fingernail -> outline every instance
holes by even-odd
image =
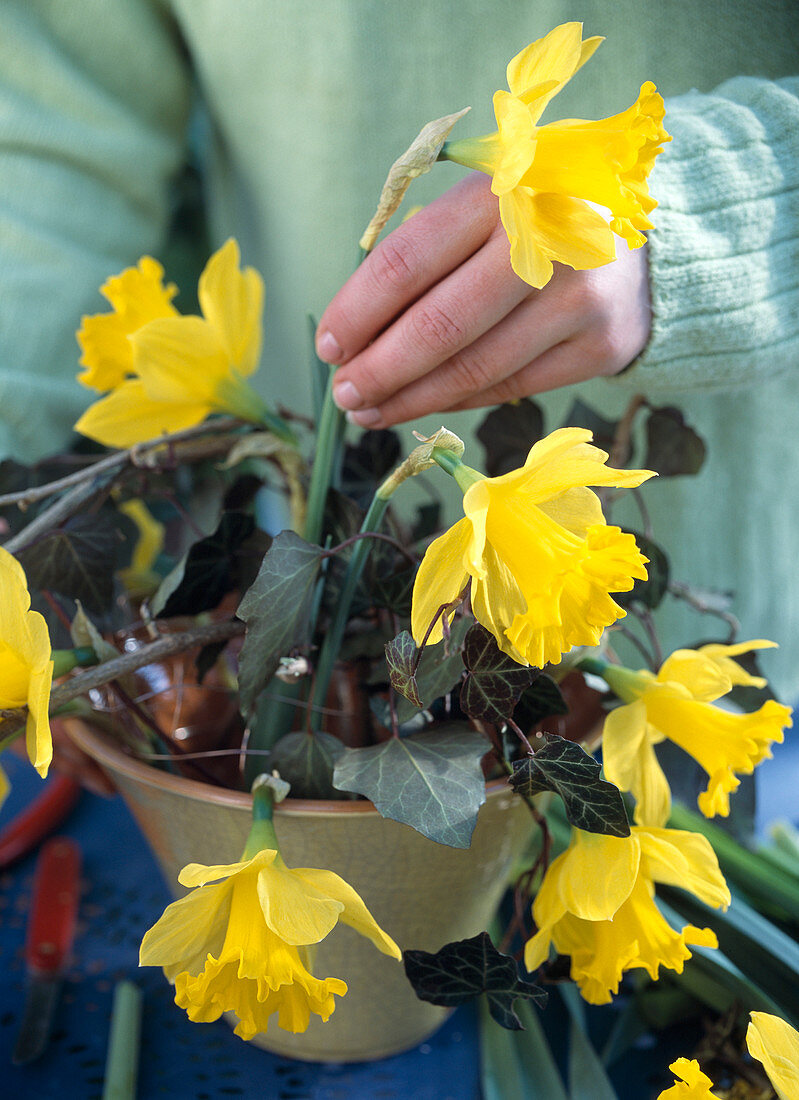
[[[358,389],[352,382],[345,380],[333,385],[333,398],[337,406],[343,410],[351,410],[358,409],[363,403],[363,399]]]
[[[362,428],[376,428],[382,421],[382,414],[378,408],[372,408],[355,412],[347,412],[347,419],[350,423]]]
[[[336,363],[343,357],[343,351],[338,342],[331,332],[325,331],[317,338],[317,351],[320,358],[329,363]]]

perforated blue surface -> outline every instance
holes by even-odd
[[[0,1093],[4,1096],[90,1100],[101,1097],[114,983],[124,977],[138,982],[144,995],[139,1094],[142,1100],[168,1095],[178,1100],[222,1100],[232,1097],[278,1100],[387,1100],[412,1097],[419,1100],[475,1100],[479,1097],[476,1016],[470,1008],[459,1010],[430,1041],[405,1054],[374,1063],[319,1065],[283,1060],[239,1041],[224,1023],[192,1025],[173,1001],[170,988],[157,969],[137,967],[139,939],[171,900],[157,868],[120,799],[106,800],[86,793],[59,832],[78,840],[83,853],[83,879],[78,936],[57,1011],[50,1045],[40,1060],[22,1068],[9,1065],[23,1003],[25,981],[23,944],[36,856],[30,856],[0,876]],[[32,769],[5,754],[3,762],[12,780],[12,794],[0,814],[0,829],[42,786]]]

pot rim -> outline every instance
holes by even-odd
[[[61,720],[71,740],[98,763],[131,779],[157,789],[169,791],[197,801],[209,802],[209,791],[215,804],[250,810],[253,796],[248,792],[213,786],[185,777],[161,771],[134,757],[123,752],[110,736],[80,718],[64,716]],[[373,803],[367,799],[347,800],[314,800],[289,797],[274,806],[277,815],[319,815],[338,816],[342,814],[376,815],[381,816]],[[506,778],[500,777],[486,783],[486,797],[505,792],[511,794]]]

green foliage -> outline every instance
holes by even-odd
[[[630,827],[621,793],[614,785],[600,778],[600,764],[577,744],[562,738],[553,736],[531,757],[526,757],[513,765],[513,775],[508,782],[519,795],[532,796],[548,790],[559,794],[563,801],[567,818],[572,825],[585,831],[620,837],[630,836]]]
[[[493,635],[477,622],[467,633],[463,653],[463,660],[468,671],[468,675],[461,689],[460,701],[462,709],[473,718],[481,718],[493,723],[500,723],[510,718],[520,694],[537,677],[537,670],[520,665],[500,650]]]
[[[48,590],[81,602],[91,612],[101,614],[109,609],[113,598],[113,572],[120,566],[125,540],[131,528],[130,522],[112,508],[95,514],[76,514],[61,526],[19,550],[16,555],[25,572],[29,587]]]
[[[471,938],[447,944],[434,954],[419,950],[407,950],[402,954],[406,974],[418,997],[433,1004],[452,1008],[484,993],[492,1018],[507,1030],[521,1030],[523,1026],[514,1009],[514,1002],[520,998],[531,1001],[543,1007],[547,999],[547,993],[535,984],[520,979],[518,965],[513,958],[498,952],[486,931]]]
[[[532,445],[544,436],[544,417],[541,407],[528,397],[513,404],[501,405],[489,412],[476,431],[476,436],[485,449],[485,468],[489,476],[497,476],[523,466]]]
[[[382,816],[407,824],[436,842],[459,848],[468,848],[480,808],[485,799],[485,781],[480,762],[489,747],[486,737],[464,724],[449,723],[445,729],[404,738],[392,738],[387,742],[365,748],[345,749],[335,764],[333,783],[340,790],[361,794],[372,801]]]
[[[241,559],[244,544],[253,534],[255,526],[252,516],[240,511],[223,512],[216,530],[210,535],[200,539],[192,545],[184,558],[163,581],[151,602],[151,611],[154,616],[168,618],[175,616],[196,614],[216,608],[227,593],[238,587],[245,587],[256,570],[251,567],[251,574],[242,585],[241,567],[244,563]]]
[[[419,709],[423,706],[419,692],[415,674],[419,650],[410,632],[404,629],[384,646],[390,682],[393,689]]]
[[[615,601],[624,607],[629,607],[633,602],[638,602],[652,610],[658,607],[667,593],[670,576],[669,559],[661,547],[653,540],[637,532],[633,531],[638,547],[648,560],[647,577],[645,580],[636,579],[631,591],[613,594]]]
[[[460,618],[452,623],[448,641],[431,646],[425,646],[411,683],[409,674],[413,663],[408,664],[409,644],[406,638],[393,652],[395,657],[389,657],[389,642],[386,647],[387,662],[391,671],[393,659],[395,664],[397,683],[391,682],[400,695],[396,702],[396,713],[398,724],[402,726],[413,720],[421,707],[427,707],[453,689],[463,674],[462,646],[471,624],[470,619]],[[378,708],[378,717],[389,729],[391,724],[387,708]],[[408,683],[408,691],[415,693],[418,703],[398,685]],[[407,634],[414,649],[418,654],[415,644],[407,631],[402,631],[393,642]],[[405,654],[404,658],[399,651],[401,646]]]
[[[514,713],[515,720],[524,730],[529,730],[545,718],[556,715],[564,715],[569,713],[569,708],[559,687],[551,677],[542,673],[534,681],[531,686],[523,691]]]
[[[345,749],[339,738],[325,733],[292,732],[281,738],[275,745],[268,758],[268,767],[270,771],[274,769],[291,787],[291,797],[313,799],[340,799],[343,795],[333,787],[333,770],[335,762]]]
[[[646,423],[647,448],[644,466],[664,477],[697,474],[702,467],[706,453],[705,442],[687,423],[679,409],[671,407],[652,408]]]
[[[236,612],[248,625],[239,660],[239,686],[242,710],[245,714],[251,711],[258,695],[278,668],[281,657],[309,644],[312,627],[311,617],[316,586],[323,557],[322,549],[305,541],[293,532],[283,531],[274,540],[264,558],[257,577]]]

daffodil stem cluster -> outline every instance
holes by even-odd
[[[255,781],[252,792],[253,797],[252,824],[241,860],[253,859],[260,851],[269,850],[280,851],[274,827],[273,816],[275,798],[271,788],[267,783]]]
[[[347,568],[333,618],[323,641],[316,669],[311,699],[310,724],[312,731],[317,732],[320,728],[325,700],[348,620],[353,598],[371,549],[372,539],[362,538],[355,543]],[[379,489],[373,499],[361,526],[361,534],[372,533],[381,523],[388,505],[389,497],[381,496]]]

